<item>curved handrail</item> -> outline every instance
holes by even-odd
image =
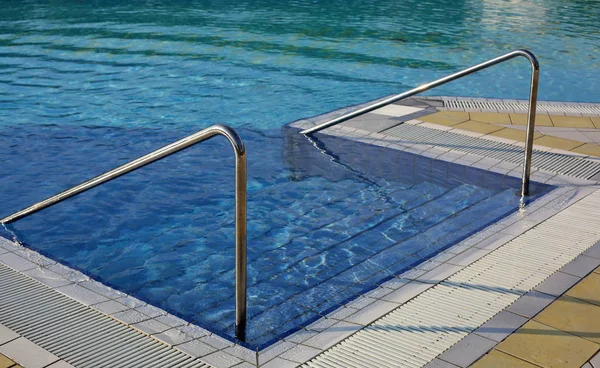
[[[235,216],[236,230],[236,336],[241,340],[245,340],[247,285],[247,252],[246,248],[247,240],[247,223],[246,219],[247,193],[247,181],[246,152],[243,142],[237,133],[231,128],[225,125],[214,125],[161,148],[93,178],[4,218],[0,219],[0,224],[6,224],[20,219],[61,202],[86,191],[180,151],[191,146],[209,139],[217,135],[222,135],[228,139],[234,150],[236,160],[235,171],[235,190],[236,212]]]
[[[530,86],[529,107],[525,152],[525,159],[522,182],[521,195],[525,196],[529,195],[529,183],[530,179],[532,150],[536,111],[538,86],[539,76],[539,63],[534,54],[527,50],[522,49],[511,52],[447,76],[426,84],[420,86],[401,94],[395,95],[383,100],[346,114],[311,128],[301,131],[302,134],[306,135],[311,134],[377,109],[395,102],[434,88],[492,66],[520,56],[528,59],[532,68],[532,73]]]

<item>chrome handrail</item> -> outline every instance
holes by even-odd
[[[239,340],[245,340],[246,318],[247,282],[247,222],[246,217],[247,195],[247,181],[246,152],[243,142],[237,133],[231,128],[225,125],[214,125],[209,127],[116,168],[93,178],[4,218],[0,219],[1,225],[18,220],[70,198],[154,162],[201,142],[209,139],[217,135],[221,135],[227,138],[233,147],[236,161],[235,168],[235,190],[236,266],[236,335]]]
[[[302,134],[307,135],[332,126],[398,101],[415,95],[484,69],[511,59],[520,56],[527,58],[531,64],[532,72],[530,87],[529,106],[525,152],[525,159],[522,182],[521,195],[525,196],[529,195],[529,188],[533,139],[536,113],[537,98],[539,75],[539,63],[534,54],[527,50],[516,50],[506,54],[476,65],[461,71],[420,86],[401,94],[395,95],[383,100],[331,120],[311,128],[301,131]]]

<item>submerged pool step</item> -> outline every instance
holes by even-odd
[[[170,368],[209,368],[210,366],[137,331],[82,304],[0,263],[0,323],[38,345],[77,368],[115,367],[122,368],[147,368],[151,367]]]
[[[460,185],[450,190],[445,190],[417,204],[412,205],[388,219],[374,224],[367,229],[358,226],[353,234],[348,234],[346,240],[338,241],[326,238],[319,239],[319,244],[332,243],[307,255],[308,247],[303,243],[296,244],[300,258],[291,257],[292,265],[287,267],[279,274],[250,287],[251,299],[269,299],[274,302],[272,294],[277,289],[279,302],[274,304],[265,312],[254,314],[251,309],[249,324],[257,327],[248,333],[249,340],[260,340],[269,335],[268,329],[258,327],[274,325],[270,321],[283,318],[286,323],[276,326],[281,330],[293,329],[294,325],[311,320],[311,315],[317,309],[321,314],[342,303],[350,297],[362,293],[376,279],[381,281],[408,268],[426,257],[430,256],[468,235],[482,226],[514,209],[518,200],[511,189],[497,193],[468,185]],[[295,285],[299,281],[310,285],[308,289],[294,295]],[[496,217],[490,219],[482,219],[481,213],[491,213]],[[426,226],[422,231],[414,231],[415,226]],[[227,278],[222,278],[219,282],[225,282]]]

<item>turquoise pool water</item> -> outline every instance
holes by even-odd
[[[0,17],[0,124],[56,124],[166,127],[181,126],[201,127],[217,122],[253,128],[274,128],[288,122],[404,90],[517,48],[529,48],[541,61],[540,99],[548,100],[600,102],[600,1],[542,0],[525,1],[487,0],[323,1],[203,1],[197,0],[151,1],[55,1],[49,2],[8,0],[3,2]],[[509,63],[433,91],[437,94],[514,98],[526,98],[529,67],[525,59]]]
[[[281,127],[288,122],[403,90],[521,46],[529,48],[541,58],[542,72],[540,99],[598,101],[598,3],[593,1],[413,1],[395,2],[221,1],[120,2],[4,1],[0,17],[0,146],[4,149],[0,166],[0,217],[215,122],[237,127],[248,148],[249,176],[249,347],[262,347],[305,325],[389,277],[407,269],[518,208],[518,180],[343,140],[320,137],[339,162],[332,162],[291,129]],[[232,161],[228,146],[216,139],[14,224],[12,230],[30,246],[101,281],[233,339]],[[529,70],[526,61],[517,61],[435,91],[440,94],[525,98]],[[537,185],[535,195],[541,195],[550,188]]]

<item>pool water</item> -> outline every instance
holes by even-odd
[[[316,136],[330,155],[324,155],[294,129],[285,127],[278,131],[253,132],[241,129],[240,133],[246,140],[249,167],[248,226],[248,347],[263,347],[317,319],[360,294],[432,256],[519,208],[519,179],[334,137]],[[11,225],[19,239],[38,251],[86,273],[96,279],[233,340],[234,310],[234,223],[233,160],[229,143],[220,137],[90,191]],[[14,175],[4,179],[2,197],[5,214],[84,179],[92,174],[178,137],[174,133],[153,134],[148,129],[35,127],[28,124],[0,135],[0,144],[11,147],[3,170]],[[533,183],[532,191],[537,197],[551,188]],[[103,142],[102,149],[90,150],[88,141]]]
[[[287,122],[406,90],[517,48],[528,48],[541,59],[540,100],[600,102],[600,32],[597,22],[600,17],[600,3],[596,0],[579,1],[563,0],[501,0],[307,1],[242,0],[238,1],[180,0],[162,1],[69,1],[3,0],[0,20],[0,124],[56,124],[116,126],[194,126],[200,128],[217,122],[252,128],[276,128]],[[526,59],[518,59],[433,90],[433,94],[527,99],[530,68]]]
[[[361,1],[153,1],[4,1],[0,13],[0,146],[3,150],[0,166],[0,216],[4,216],[109,169],[217,122],[236,127],[248,147],[249,179],[249,316],[248,347],[262,347],[310,322],[385,279],[416,264],[518,208],[518,180],[357,143],[319,136],[336,159],[323,155],[294,130],[281,127],[288,122],[404,90],[520,47],[530,48],[541,61],[540,99],[597,102],[600,95],[598,18],[600,11],[597,1],[408,0],[401,2]],[[233,161],[228,143],[217,138],[13,224],[11,229],[31,247],[112,286],[233,339]],[[514,61],[435,90],[435,94],[514,98],[527,98],[529,67],[525,60]],[[550,189],[537,185],[537,196]]]

